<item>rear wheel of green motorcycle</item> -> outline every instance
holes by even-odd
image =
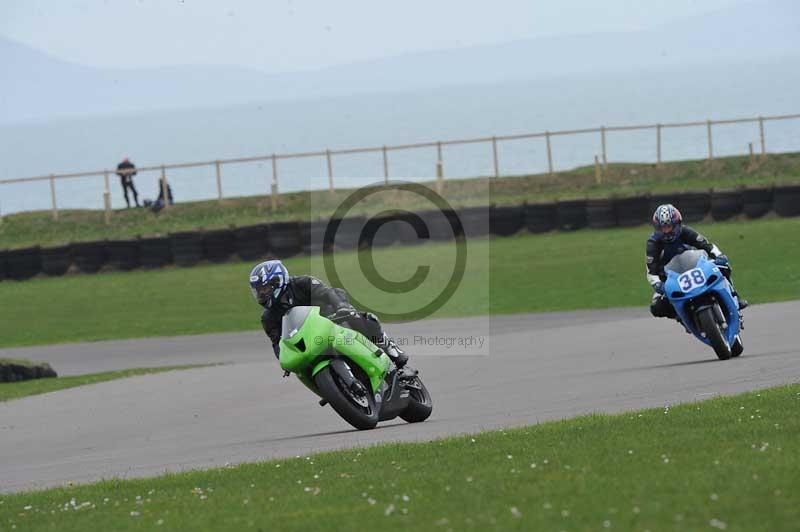
[[[353,393],[336,373],[330,365],[320,371],[314,378],[314,382],[321,394],[341,417],[354,427],[360,430],[367,430],[375,427],[379,418],[373,395],[369,392],[370,388],[369,380],[365,382],[360,368],[351,368],[355,377],[362,383],[368,392],[360,397]]]
[[[721,329],[714,316],[714,310],[710,306],[700,311],[698,318],[701,326],[701,330],[705,332],[715,352],[719,359],[724,360],[731,358],[731,349],[723,334]]]
[[[400,415],[402,419],[410,423],[413,423],[425,421],[432,413],[432,400],[428,391],[419,377],[416,377],[413,384],[408,386],[409,396],[409,404]]]

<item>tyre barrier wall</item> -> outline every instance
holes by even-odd
[[[756,219],[765,215],[771,211],[773,207],[773,188],[767,188],[765,189],[745,189],[742,191],[743,211],[746,217],[752,219]]]
[[[742,195],[741,191],[723,191],[717,192],[715,191],[711,193],[711,214],[714,220],[726,220],[734,217],[738,215],[742,212]]]
[[[204,233],[200,232],[181,232],[169,234],[169,238],[173,256],[173,260],[176,265],[186,267],[195,265],[204,259]]]
[[[774,209],[779,216],[789,217],[800,215],[800,186],[774,187]]]
[[[417,213],[390,211],[368,220],[361,216],[342,219],[334,242],[323,242],[328,223],[324,220],[311,222],[280,222],[225,229],[173,233],[166,237],[87,242],[47,248],[34,247],[0,251],[0,279],[24,280],[40,274],[58,276],[76,270],[85,273],[95,273],[101,270],[131,270],[137,268],[159,268],[167,265],[192,266],[205,261],[220,262],[231,259],[256,260],[272,256],[285,258],[301,253],[320,253],[324,249],[355,249],[370,245],[368,235],[372,236],[371,246],[383,247],[395,244],[411,244],[427,240],[446,240],[454,237],[454,229],[470,238],[489,235],[508,236],[523,230],[533,233],[549,232],[556,229],[567,230],[643,225],[649,223],[652,211],[660,204],[672,203],[682,212],[684,220],[691,223],[710,217],[716,220],[725,220],[740,216],[755,220],[771,212],[783,217],[800,216],[800,185],[700,193],[683,193],[608,199],[574,200],[543,204],[471,207],[446,212],[428,211]]]
[[[586,215],[588,227],[598,229],[613,227],[617,225],[617,218],[615,210],[615,202],[611,199],[594,199],[586,201]]]
[[[10,279],[21,280],[27,279],[36,275],[41,271],[42,264],[40,248],[37,246],[29,248],[9,250],[6,255],[6,277]]]
[[[234,236],[236,244],[236,254],[243,260],[254,260],[262,257],[268,254],[270,249],[270,226],[267,224],[259,224],[257,225],[239,227],[234,230]]]
[[[41,248],[42,272],[49,276],[60,276],[67,272],[72,263],[71,246],[57,246],[59,247],[45,248]]]
[[[78,270],[84,273],[95,273],[101,269],[108,261],[108,248],[106,242],[94,241],[96,242],[85,242],[72,244],[72,251],[73,261]]]
[[[567,231],[577,230],[587,226],[587,200],[573,200],[571,201],[562,201],[557,203],[556,207],[557,225],[559,229]]]
[[[157,237],[155,238],[143,238],[138,241],[141,264],[143,268],[149,269],[160,268],[173,262],[173,257],[169,239],[164,237]]]
[[[141,254],[139,244],[137,240],[117,240],[108,242],[108,263],[112,269],[120,271],[127,271],[135,269],[141,265]]]
[[[229,259],[235,252],[235,245],[234,234],[231,229],[218,229],[206,231],[203,240],[203,245],[206,258],[213,262],[223,262]]]

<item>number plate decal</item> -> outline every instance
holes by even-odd
[[[706,278],[701,268],[695,268],[684,273],[678,277],[678,282],[682,292],[686,293],[690,292],[696,288],[706,284]]]

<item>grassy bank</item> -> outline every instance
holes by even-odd
[[[0,283],[0,347],[108,339],[248,330],[258,330],[260,310],[251,297],[247,281],[251,263],[235,263],[219,265],[96,275],[83,275]],[[506,238],[469,240],[464,278],[451,299],[434,315],[438,317],[648,305],[651,293],[644,277],[644,248],[649,229],[639,228],[536,235],[522,234]],[[730,256],[738,289],[753,303],[800,299],[800,238],[800,219],[773,219],[756,221],[705,224],[696,226]],[[356,252],[336,254],[336,263],[346,290],[380,313],[397,313],[418,307],[443,290],[454,268],[452,245],[430,243],[418,246],[384,248],[375,251],[376,270],[384,277],[397,281],[409,278],[419,265],[430,265],[429,278],[409,294],[389,294],[370,285],[361,273]],[[309,273],[327,279],[320,256],[292,258],[286,262],[291,274]]]
[[[496,178],[446,179],[443,194],[454,207],[471,205],[514,204],[572,198],[617,196],[690,190],[727,189],[743,186],[761,186],[779,183],[800,183],[800,153],[770,155],[757,165],[751,165],[748,157],[731,157],[718,159],[711,163],[704,161],[684,161],[665,163],[660,169],[651,164],[610,164],[608,172],[599,183],[595,180],[594,167],[584,167],[550,176],[545,174]],[[268,196],[228,199],[221,204],[216,201],[181,203],[156,215],[145,209],[115,211],[111,225],[105,225],[102,210],[61,210],[59,222],[53,222],[49,211],[14,214],[6,217],[0,227],[0,249],[39,245],[53,245],[79,241],[131,238],[141,235],[156,235],[201,228],[214,228],[261,223],[267,221],[328,217],[352,191],[342,189],[331,195],[326,191],[281,194],[279,211],[272,213]],[[352,212],[376,213],[387,208],[426,209],[431,207],[418,197],[399,194]]]
[[[33,395],[42,394],[65,389],[135,376],[202,367],[204,365],[180,365],[151,368],[139,368],[90,374],[77,376],[69,376],[8,383],[0,383],[0,402],[7,401]]]
[[[22,530],[323,530],[355,530],[367,527],[383,530],[689,530],[770,531],[795,530],[800,516],[800,417],[795,415],[800,404],[800,384],[737,396],[613,416],[595,415],[512,430],[485,433],[417,444],[395,444],[141,480],[101,482],[93,485],[0,496],[0,524]]]

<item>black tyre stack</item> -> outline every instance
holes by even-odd
[[[132,239],[127,240],[116,240],[108,242],[108,256],[110,265],[114,270],[123,271],[128,271],[139,267],[141,263],[140,256],[140,248],[138,240]]]
[[[270,248],[270,228],[268,224],[258,224],[255,225],[239,227],[234,230],[234,234],[236,243],[236,254],[243,260],[254,260],[263,258],[269,254]]]
[[[653,211],[650,207],[650,202],[648,196],[638,196],[634,197],[619,198],[615,200],[615,216],[618,227],[633,227],[649,223]]]
[[[390,246],[396,242],[399,230],[398,224],[402,223],[394,216],[389,214],[385,214],[380,216],[372,217],[366,222],[360,245],[366,247],[385,247]]]
[[[360,242],[366,221],[365,216],[355,216],[342,219],[334,236],[333,247],[338,250],[354,250],[361,246]]]
[[[773,206],[775,211],[779,216],[786,217],[800,216],[800,186],[775,186],[773,196]]]
[[[301,232],[300,222],[278,222],[271,225],[270,230],[272,249],[273,255],[283,258],[292,256],[297,254],[303,249],[303,235]]]
[[[525,226],[526,216],[525,205],[521,206],[493,206],[490,211],[490,230],[493,235],[502,236],[509,236],[515,234]]]
[[[205,255],[207,259],[213,262],[223,262],[228,260],[234,255],[236,250],[234,232],[230,229],[219,229],[206,231],[203,238],[203,243]]]
[[[172,253],[169,238],[163,237],[150,237],[148,238],[142,238],[138,240],[139,245],[140,257],[142,267],[149,269],[158,268],[165,266],[172,263]]]
[[[71,246],[66,245],[41,249],[42,271],[49,276],[61,276],[67,272],[72,263]]]
[[[743,189],[742,194],[743,210],[745,215],[751,219],[756,219],[762,217],[772,210],[773,198],[773,188],[758,188],[756,189]]]
[[[200,231],[189,231],[185,232],[170,233],[169,237],[173,262],[177,265],[183,267],[188,267],[193,266],[205,259],[204,238],[205,234]]]
[[[711,214],[714,220],[726,220],[732,218],[741,214],[743,208],[741,191],[712,191],[711,198]]]
[[[72,244],[72,248],[73,262],[80,271],[84,273],[95,273],[101,269],[108,261],[108,251],[106,241],[95,241],[93,242],[80,242]]]
[[[491,230],[491,207],[481,206],[479,207],[471,207],[460,209],[457,213],[461,221],[465,236],[468,238],[476,238],[485,236],[489,234]],[[525,216],[525,206],[519,207],[521,214],[522,227],[524,226]]]
[[[581,229],[587,226],[587,221],[586,200],[572,200],[568,201],[559,201],[557,205],[557,219],[559,229],[569,231]]]
[[[616,226],[615,202],[611,199],[591,199],[586,201],[586,214],[588,227],[596,229],[608,228]]]
[[[7,250],[0,250],[0,282],[6,278],[6,266]]]
[[[333,241],[325,241],[325,235],[329,223],[328,220],[316,220],[314,221],[301,223],[301,228],[303,235],[303,244],[302,249],[305,254],[320,254],[325,251],[329,251],[333,249]]]
[[[5,270],[6,277],[10,279],[21,280],[28,279],[42,272],[42,262],[39,246],[20,249],[14,249],[6,251],[5,264]]]
[[[530,204],[525,206],[525,220],[528,231],[532,233],[542,233],[551,231],[557,228],[558,222],[557,209],[555,204]]]

